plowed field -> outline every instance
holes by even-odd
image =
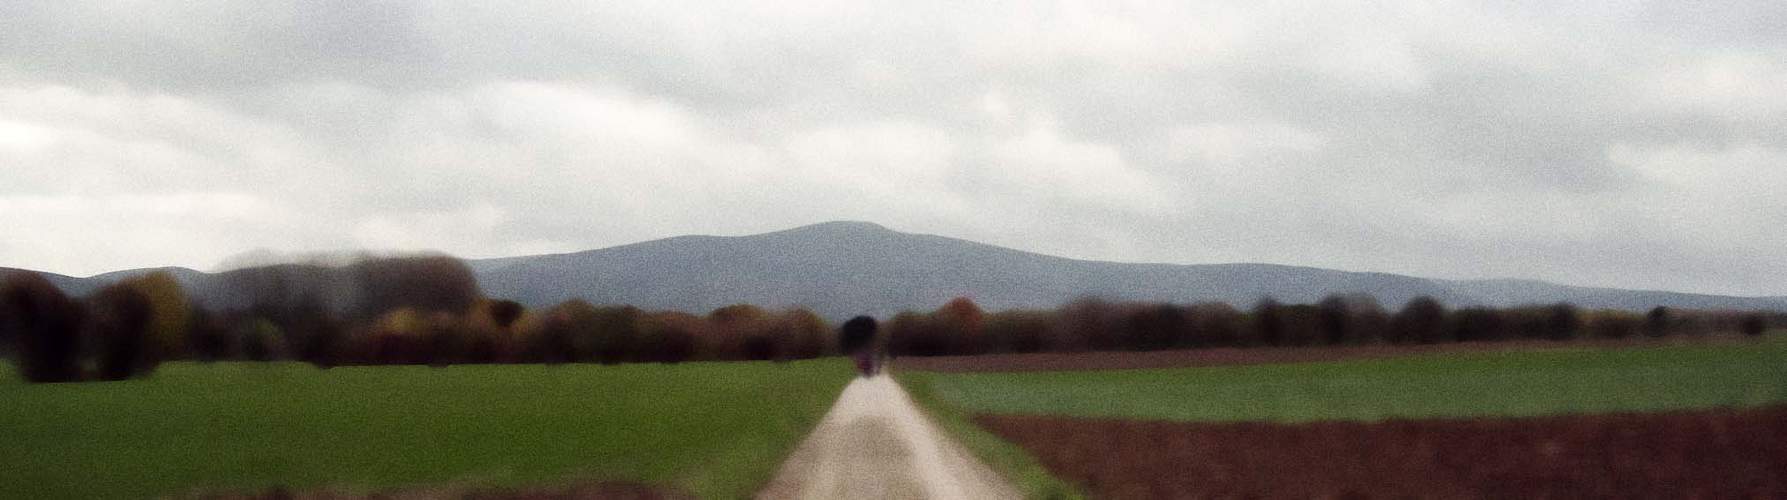
[[[1199,423],[1034,416],[979,416],[978,424],[1027,449],[1057,476],[1080,485],[1099,498],[1787,498],[1787,406],[1761,409],[1465,420],[1402,420],[1381,422],[1249,423]]]

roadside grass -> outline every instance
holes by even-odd
[[[1032,456],[1022,448],[983,429],[971,421],[972,413],[958,406],[939,401],[931,384],[939,374],[924,372],[899,372],[895,377],[919,406],[948,434],[953,437],[978,458],[1012,482],[1029,499],[1084,499],[1085,494],[1069,483],[1053,476]]]
[[[319,489],[361,493],[394,487],[555,485],[581,481],[630,481],[680,488],[704,498],[742,498],[754,493],[833,402],[853,372],[839,359],[784,363],[754,362],[663,365],[508,365],[431,367],[347,367],[324,370],[293,363],[171,363],[143,381],[37,385],[22,383],[7,365],[0,369],[0,468],[0,498],[136,498],[210,491],[258,491],[277,486],[299,491]]]
[[[1326,420],[1374,421],[1392,418],[1460,418],[1659,411],[1727,407],[1755,407],[1787,403],[1787,335],[1774,335],[1749,342],[1610,350],[1584,349],[1482,352],[1324,363],[1072,372],[903,374],[917,393],[921,386],[935,406],[966,414],[1029,414],[1209,422],[1240,421],[1304,422]]]

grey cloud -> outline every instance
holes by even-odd
[[[1787,103],[1758,90],[1787,79],[1787,50],[1779,2],[1470,3],[1289,5],[1273,9],[1252,2],[1091,4],[916,2],[894,5],[776,2],[665,3],[229,2],[150,4],[27,0],[0,4],[0,93],[0,136],[0,160],[24,166],[0,173],[0,198],[75,222],[111,212],[73,208],[82,200],[165,195],[223,208],[253,202],[262,220],[177,225],[182,234],[136,234],[157,263],[112,254],[57,258],[52,265],[92,272],[129,265],[188,264],[257,247],[302,252],[349,246],[419,246],[476,255],[592,247],[691,232],[738,234],[831,219],[858,219],[1078,257],[1179,262],[1264,261],[1452,277],[1534,277],[1575,283],[1757,294],[1786,294],[1787,268],[1771,259],[1779,239],[1754,228],[1787,211],[1784,201],[1718,194],[1746,187],[1741,175],[1658,176],[1654,164],[1673,150],[1698,169],[1751,169],[1749,184],[1787,184],[1787,177],[1762,175],[1775,155],[1733,168],[1729,151],[1787,151]],[[55,243],[87,241],[67,234],[32,247],[0,247],[0,264],[30,267]],[[180,250],[182,239],[233,248]],[[454,228],[456,216],[483,222]]]

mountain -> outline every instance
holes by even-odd
[[[535,308],[578,297],[597,303],[626,303],[649,309],[674,309],[700,313],[733,303],[752,303],[772,307],[802,305],[833,319],[858,314],[884,316],[903,310],[929,310],[957,296],[968,296],[987,309],[1048,308],[1085,295],[1110,299],[1185,302],[1221,301],[1245,308],[1267,295],[1287,303],[1312,303],[1331,293],[1366,293],[1392,309],[1417,296],[1431,296],[1453,306],[1478,305],[1502,306],[1567,301],[1586,307],[1643,310],[1659,305],[1682,308],[1787,310],[1785,297],[1744,297],[1580,287],[1525,280],[1440,280],[1381,273],[1368,273],[1268,264],[1218,264],[1196,265],[1116,263],[1063,258],[939,236],[904,233],[866,222],[830,222],[770,233],[736,237],[682,236],[583,252],[467,261],[488,296],[512,298]],[[204,303],[229,300],[218,276],[180,268],[167,268]],[[77,294],[105,283],[151,270],[132,270],[86,278],[54,277],[52,281]]]

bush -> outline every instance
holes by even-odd
[[[778,338],[786,340],[787,345],[779,359],[807,359],[819,357],[829,351],[829,327],[822,318],[810,310],[803,308],[796,308],[784,312],[776,319]]]
[[[1579,312],[1575,306],[1567,303],[1559,303],[1546,308],[1546,318],[1544,326],[1545,337],[1550,340],[1557,341],[1563,341],[1575,338],[1582,327],[1582,320]]]
[[[1666,335],[1670,332],[1673,321],[1672,311],[1668,308],[1663,306],[1658,306],[1653,308],[1647,313],[1644,326],[1645,332],[1649,337],[1661,337]]]
[[[1134,350],[1160,350],[1189,345],[1192,338],[1191,322],[1186,312],[1181,308],[1172,304],[1161,303],[1134,308],[1126,314],[1125,329],[1127,347]]]
[[[1101,299],[1090,297],[1073,300],[1062,307],[1057,318],[1060,325],[1056,330],[1055,345],[1074,351],[1109,351],[1121,348],[1124,342],[1121,336],[1121,320],[1115,306]]]
[[[1764,333],[1767,328],[1767,319],[1761,314],[1754,313],[1745,315],[1740,322],[1739,331],[1743,334],[1749,336],[1758,336]]]
[[[1194,345],[1200,347],[1234,347],[1242,345],[1246,336],[1246,314],[1225,303],[1204,303],[1193,305],[1189,309],[1198,337]]]
[[[640,346],[644,313],[639,309],[629,306],[608,306],[593,309],[593,322],[587,335],[588,348],[596,361],[604,363],[616,363],[642,358],[635,352]]]
[[[1318,344],[1319,338],[1319,308],[1312,305],[1299,304],[1283,306],[1279,309],[1283,327],[1283,334],[1282,345],[1293,346],[1306,346]]]
[[[149,316],[146,334],[155,357],[162,359],[173,359],[183,357],[192,307],[184,291],[172,274],[164,271],[158,271],[123,282],[140,293],[148,300]]]
[[[190,315],[189,326],[186,336],[188,344],[186,350],[197,359],[204,362],[211,362],[233,358],[236,354],[236,338],[232,335],[226,322],[221,318],[202,308],[195,308]]]
[[[689,314],[677,312],[661,312],[647,316],[642,323],[641,335],[638,340],[636,353],[639,361],[665,363],[676,363],[688,360],[696,353],[697,343],[707,325],[701,318]]]
[[[88,324],[98,350],[97,364],[98,374],[103,380],[122,380],[148,374],[160,363],[159,350],[149,332],[154,311],[149,296],[127,283],[118,283],[101,289],[88,299],[91,319]]]
[[[39,274],[21,272],[7,276],[0,286],[0,316],[4,321],[0,328],[11,332],[10,336],[16,344],[18,370],[23,378],[32,382],[66,382],[80,379],[81,338],[78,332],[83,319],[82,307]]]
[[[570,323],[570,314],[564,310],[569,307],[574,307],[570,301],[544,310],[526,313],[516,324],[519,351],[518,359],[522,361],[554,364],[576,361],[576,348],[572,341],[574,336]]]
[[[1623,311],[1605,310],[1592,313],[1587,321],[1587,328],[1592,336],[1599,338],[1614,339],[1627,338],[1637,333],[1641,328],[1643,321],[1640,316]]]
[[[374,364],[432,364],[436,361],[429,315],[411,308],[401,308],[385,313],[365,329],[366,362]]]
[[[942,329],[938,327],[932,316],[908,311],[897,314],[886,323],[885,334],[889,353],[896,356],[936,356],[948,354],[950,343]],[[841,346],[844,353],[849,354],[865,346],[855,344],[846,329],[841,338]],[[852,323],[846,322],[844,327],[848,329]]]
[[[991,342],[991,350],[1001,352],[1032,353],[1046,350],[1051,347],[1046,340],[1051,324],[1055,321],[1051,312],[1043,311],[1003,311],[988,315],[985,324],[985,334]]]
[[[496,328],[507,330],[513,327],[525,312],[525,308],[519,303],[512,300],[497,300],[485,302],[484,314]]]
[[[271,321],[263,318],[257,318],[242,324],[238,333],[242,347],[243,354],[248,360],[264,362],[282,358],[285,350],[283,339],[283,334],[279,327]]]
[[[526,311],[520,304],[512,301],[482,301],[468,317],[464,318],[463,327],[466,333],[464,357],[459,361],[469,363],[493,363],[511,360],[514,353],[514,328]]]
[[[444,312],[435,312],[424,318],[421,334],[422,353],[418,362],[436,366],[443,366],[468,362],[471,348],[473,333],[469,325],[459,316]]]
[[[1505,327],[1502,313],[1496,310],[1487,308],[1474,307],[1459,310],[1453,316],[1452,337],[1460,342],[1499,340],[1502,336]]]
[[[1323,342],[1330,345],[1336,345],[1346,342],[1350,333],[1348,329],[1350,320],[1350,316],[1346,299],[1338,295],[1328,295],[1317,304],[1319,330]]]
[[[347,341],[343,326],[338,322],[326,316],[319,316],[308,322],[283,331],[287,332],[286,343],[293,347],[296,358],[322,368],[326,368],[342,364],[344,360],[343,350]]]
[[[985,313],[979,306],[967,297],[958,297],[950,301],[932,313],[932,326],[937,329],[937,335],[941,336],[945,345],[944,349],[950,354],[965,355],[982,354],[991,348],[991,342],[984,336]]]
[[[1388,340],[1394,343],[1435,343],[1443,341],[1447,316],[1446,308],[1435,299],[1423,296],[1412,299],[1395,315],[1391,318],[1389,330],[1391,335]]]
[[[1269,296],[1260,300],[1254,307],[1252,315],[1254,335],[1254,343],[1269,346],[1283,345],[1285,336],[1285,322],[1283,317],[1282,306]]]
[[[482,298],[475,276],[464,263],[454,258],[442,256],[416,256],[372,259],[356,263],[348,268],[348,272],[358,280],[360,291],[358,310],[360,317],[368,318],[401,308],[410,308],[423,313],[443,312],[463,314]]]
[[[753,305],[737,304],[714,309],[706,318],[714,334],[707,340],[705,348],[708,357],[720,359],[770,360],[778,357],[781,346],[771,335],[767,312]]]

